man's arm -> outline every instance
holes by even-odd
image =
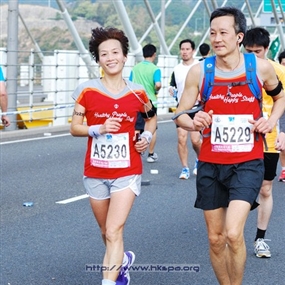
[[[280,132],[284,132],[285,134],[285,111],[279,120]]]
[[[280,69],[282,70],[278,70],[278,76],[280,81],[281,81],[283,88],[283,92],[285,89],[285,66],[280,65]],[[280,118],[279,121],[280,132],[281,132],[285,133],[285,111]]]
[[[200,65],[198,64],[191,67],[186,77],[184,89],[178,106],[175,112],[176,116],[185,111],[192,109],[196,102],[199,95],[199,82],[201,71]],[[211,120],[211,116],[205,112],[199,111],[195,116],[195,122],[192,120],[188,114],[182,114],[175,119],[176,124],[188,131],[195,131],[200,130],[204,127],[208,126]],[[196,120],[198,114],[198,120]]]
[[[156,94],[158,93],[158,92],[161,88],[162,84],[161,83],[161,73],[160,69],[157,69],[154,74],[154,78],[155,86],[154,86]]]
[[[170,95],[173,96],[174,96],[174,88],[177,88],[177,85],[176,84],[174,70],[171,75],[169,86],[168,90]]]
[[[267,93],[267,94],[271,96],[273,100],[273,105],[270,117],[268,118],[267,122],[269,125],[270,130],[264,130],[266,129],[262,128],[257,131],[265,133],[267,132],[271,132],[274,127],[277,123],[278,119],[284,114],[285,108],[285,95],[284,91],[281,87],[280,89],[280,83],[282,87],[282,85],[277,77],[277,76],[273,67],[267,60],[258,59],[258,67],[264,83],[263,87]]]
[[[175,77],[174,70],[171,75],[170,81],[169,85],[173,87],[177,88]]]
[[[8,98],[6,88],[5,82],[4,81],[0,81],[0,107],[2,112],[7,112],[8,104]],[[8,127],[10,124],[10,120],[8,116],[6,115],[2,115],[1,118],[2,122],[5,127]]]
[[[133,81],[133,71],[130,72],[129,80],[132,81]]]

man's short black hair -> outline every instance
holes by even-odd
[[[152,44],[148,44],[144,46],[143,49],[143,57],[145,58],[152,57],[156,52],[156,47]]]
[[[210,46],[206,43],[204,43],[199,46],[199,51],[200,53],[203,57],[208,55],[210,50]]]
[[[195,49],[195,45],[194,41],[193,41],[189,39],[186,39],[182,40],[179,44],[179,46],[180,50],[183,43],[190,43],[192,49],[194,50]]]
[[[212,13],[210,17],[210,23],[211,23],[213,19],[224,16],[233,16],[234,18],[234,27],[236,34],[241,33],[242,33],[245,35],[247,28],[246,20],[245,16],[242,11],[237,8],[233,7],[221,7],[216,9],[212,12]]]
[[[279,54],[278,59],[279,63],[281,64],[282,59],[284,59],[285,57],[285,50]]]
[[[265,49],[269,47],[270,41],[270,36],[269,32],[265,29],[261,27],[254,27],[246,32],[246,33],[243,40],[243,44],[246,49],[247,45],[249,47],[257,46],[261,46],[265,48]]]

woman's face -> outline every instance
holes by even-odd
[[[123,53],[121,43],[117,40],[113,39],[109,39],[109,40],[102,42],[99,46],[99,60],[98,62],[104,71],[104,74],[108,74],[113,75],[122,72],[122,70],[126,61],[126,57]]]

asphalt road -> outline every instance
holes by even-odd
[[[8,135],[0,135],[1,173],[1,271],[0,284],[7,285],[81,285],[101,284],[101,273],[97,271],[101,263],[104,250],[99,231],[85,194],[82,182],[83,161],[86,144],[86,138],[75,138],[69,135],[67,129],[50,128],[38,131],[21,131]],[[150,186],[143,186],[142,193],[136,200],[125,227],[125,249],[134,251],[136,255],[135,267],[131,273],[131,285],[208,285],[217,284],[209,259],[207,235],[202,211],[194,208],[195,194],[195,176],[183,181],[178,179],[181,169],[176,149],[176,130],[172,121],[161,121],[159,125],[156,151],[160,157],[158,162],[149,164],[143,156],[144,168],[143,181],[150,180]],[[243,284],[255,285],[284,284],[285,265],[285,206],[285,183],[274,181],[274,208],[267,236],[272,254],[271,259],[257,259],[253,253],[253,241],[256,230],[256,210],[250,213],[245,230],[248,256]],[[189,161],[191,166],[194,162],[193,152],[189,146],[190,154]],[[32,202],[34,206],[28,207],[22,206],[26,202]],[[153,169],[158,170],[158,174],[150,174]]]

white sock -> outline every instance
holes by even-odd
[[[282,167],[282,170],[285,170],[285,167]]]
[[[107,279],[103,279],[102,281],[102,285],[116,285],[116,283],[117,282],[113,281]]]

